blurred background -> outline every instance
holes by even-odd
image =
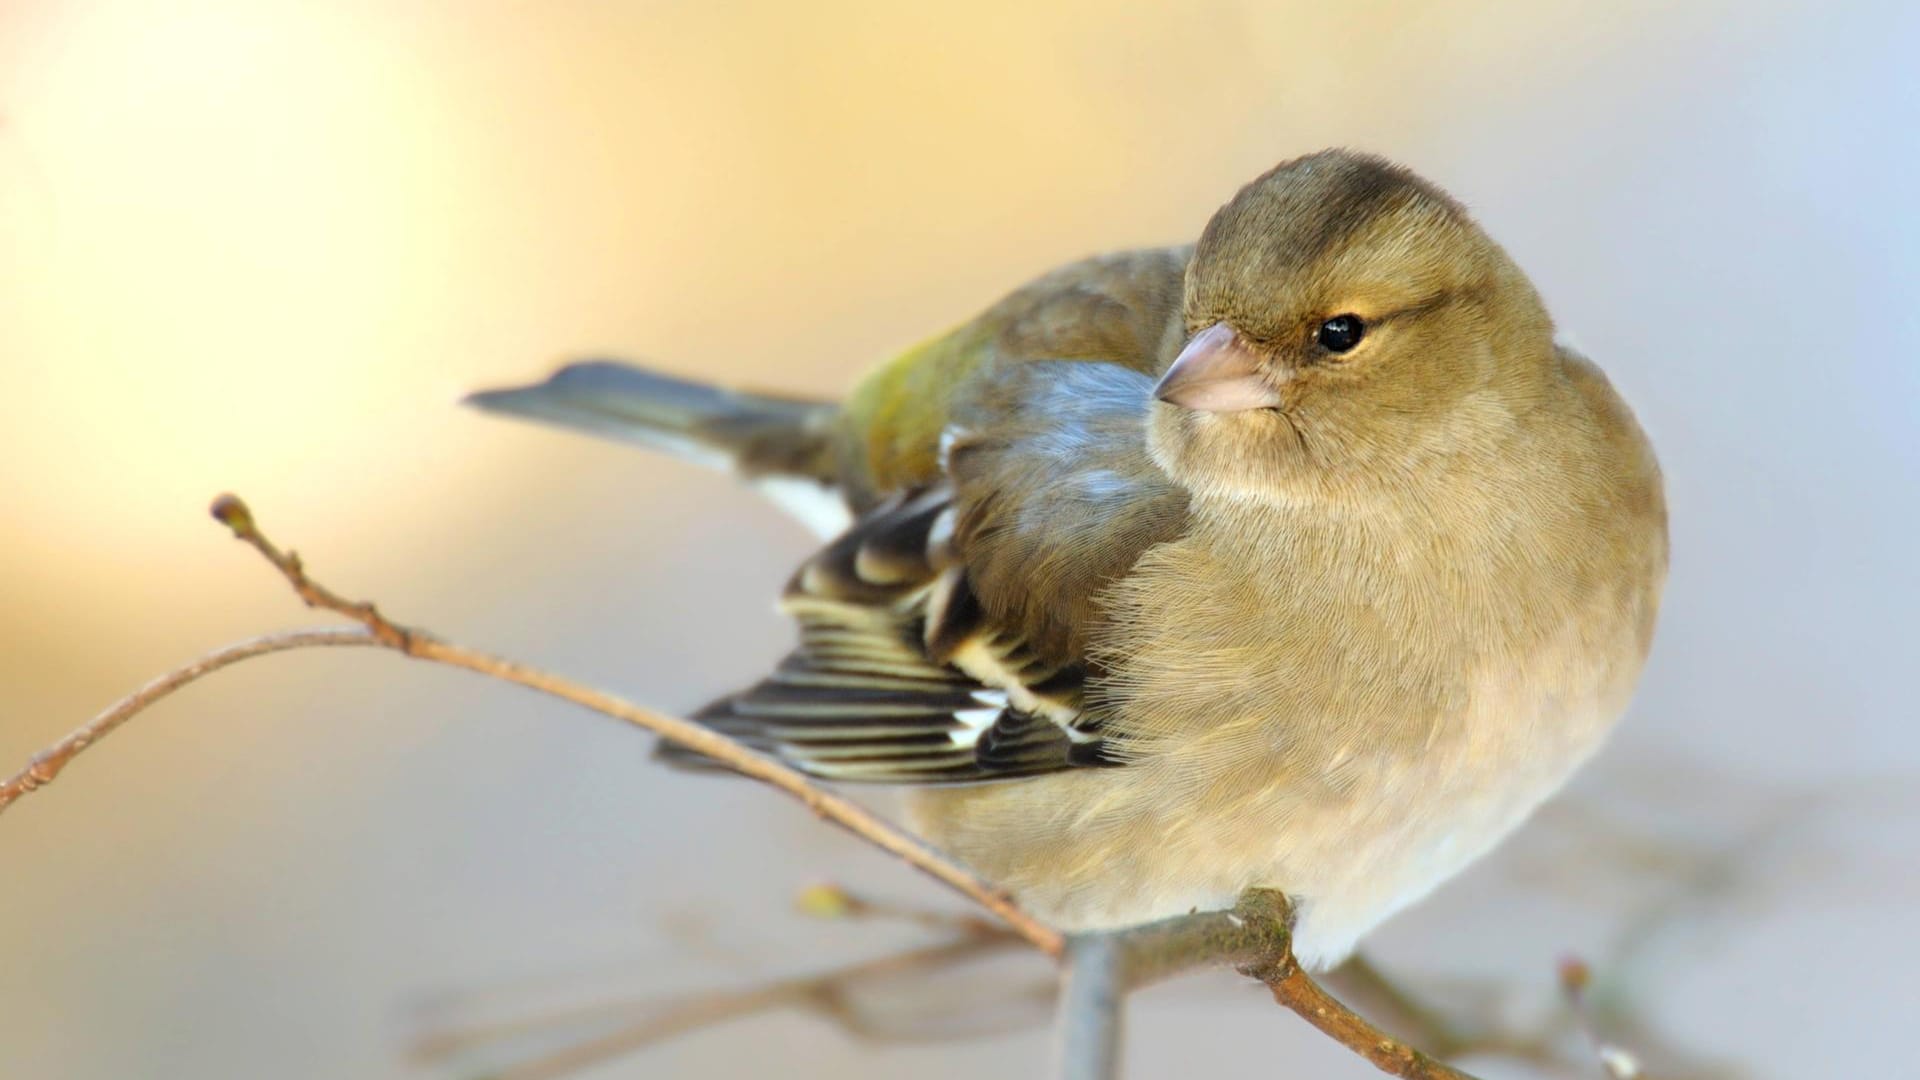
[[[1160,9],[1103,3],[79,2],[5,0],[0,35],[0,771],[150,676],[228,640],[313,621],[265,566],[205,517],[209,497],[232,488],[330,584],[440,632],[675,709],[753,679],[790,639],[769,601],[810,538],[751,495],[677,462],[456,409],[462,391],[532,377],[580,353],[623,355],[726,381],[831,396],[866,368],[1055,264],[1103,249],[1186,241],[1237,186],[1282,158],[1337,143],[1388,153],[1455,191],[1533,275],[1569,336],[1606,367],[1649,429],[1668,469],[1675,555],[1663,624],[1638,703],[1604,757],[1508,847],[1375,936],[1373,956],[1451,1006],[1524,1025],[1552,1005],[1555,960],[1588,955],[1650,1064],[1755,1076],[1886,1076],[1906,1059],[1919,969],[1915,528],[1920,525],[1919,9],[1903,3],[1198,3]],[[365,651],[282,655],[237,668],[165,702],[0,822],[0,1075],[76,1077],[471,1076],[522,1048],[419,1067],[402,1056],[421,1029],[589,1000],[733,989],[926,939],[909,926],[808,921],[790,898],[820,878],[909,904],[950,905],[935,889],[754,787],[661,771],[636,733],[507,687]],[[1048,1056],[1044,1008],[1022,994],[1044,969],[1015,962],[969,992],[999,1017],[959,1042],[873,1042],[790,1012],[709,1028],[577,1075],[833,1077],[1039,1075]],[[1374,1075],[1240,981],[1220,974],[1147,992],[1132,1009],[1132,1076]],[[888,995],[945,1011],[942,984]],[[1485,1076],[1540,1074],[1486,1058]]]

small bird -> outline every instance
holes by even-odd
[[[622,438],[714,463],[807,510],[834,537],[791,578],[781,605],[798,623],[799,645],[763,681],[705,707],[695,719],[819,778],[904,786],[912,827],[1058,927],[1084,932],[1230,905],[1248,887],[1282,889],[1296,904],[1295,953],[1310,970],[1337,965],[1369,930],[1490,850],[1594,752],[1628,703],[1650,645],[1667,566],[1666,510],[1656,458],[1630,411],[1594,364],[1562,345],[1531,282],[1451,197],[1410,171],[1370,155],[1331,149],[1283,163],[1245,186],[1207,221],[1196,245],[1088,258],[1038,278],[963,325],[880,366],[840,404],[737,392],[602,361],[572,365],[542,384],[474,394],[474,405]],[[706,760],[665,748],[682,765]]]

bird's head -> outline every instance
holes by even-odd
[[[1403,486],[1435,457],[1485,451],[1550,377],[1552,324],[1527,278],[1452,198],[1407,170],[1370,156],[1334,149],[1284,163],[1246,186],[1208,221],[1186,272],[1184,304],[1188,341],[1157,387],[1149,438],[1156,461],[1195,495],[1284,502],[1327,497],[1361,497],[1381,484]]]

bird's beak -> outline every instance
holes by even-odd
[[[1262,372],[1258,355],[1233,328],[1222,321],[1193,336],[1153,391],[1158,400],[1193,410],[1221,413],[1280,407],[1281,396]]]

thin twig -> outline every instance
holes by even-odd
[[[1021,911],[1009,896],[851,800],[823,790],[798,771],[695,724],[648,709],[535,668],[457,645],[385,618],[372,603],[349,601],[309,578],[297,553],[282,550],[260,531],[250,510],[237,496],[223,495],[214,501],[210,512],[239,538],[260,552],[284,577],[308,606],[344,615],[360,623],[363,629],[313,630],[264,637],[225,647],[150,682],[59,742],[31,757],[26,767],[0,787],[0,811],[20,797],[50,783],[73,759],[157,700],[211,672],[252,657],[295,648],[346,645],[386,647],[410,656],[468,670],[524,686],[652,731],[794,796],[821,818],[829,820],[944,883],[990,911],[1041,952],[1057,957],[1062,949],[1061,934]]]
[[[860,1027],[847,1004],[847,995],[862,983],[945,968],[1021,942],[1021,938],[994,927],[944,942],[867,960],[821,973],[791,978],[741,990],[723,991],[656,1006],[648,1016],[609,1034],[521,1064],[487,1073],[494,1080],[551,1080],[688,1032],[784,1007],[807,1008],[851,1027]],[[627,1003],[596,1006],[439,1034],[421,1041],[412,1049],[414,1061],[424,1064],[436,1062],[474,1047],[615,1014],[627,1016],[643,1006]]]
[[[379,643],[407,655],[503,679],[647,729],[797,798],[819,817],[831,821],[937,879],[993,913],[1042,952],[1057,957],[1063,948],[1060,934],[1020,910],[1011,897],[857,803],[818,787],[804,774],[700,725],[643,707],[533,667],[450,643],[433,635],[390,621],[370,602],[349,601],[309,578],[297,553],[281,550],[260,530],[249,508],[235,495],[222,495],[213,502],[210,513],[270,561],[309,606],[335,612],[361,623]]]
[[[1273,973],[1264,979],[1275,1001],[1288,1008],[1324,1033],[1359,1054],[1383,1072],[1408,1080],[1472,1080],[1471,1075],[1444,1063],[1387,1034],[1341,1004],[1296,966],[1287,971]]]
[[[1110,936],[1121,946],[1120,985],[1121,993],[1201,966],[1229,964],[1268,985],[1274,999],[1385,1072],[1409,1080],[1472,1080],[1471,1076],[1394,1039],[1331,997],[1298,966],[1291,949],[1292,907],[1284,895],[1274,890],[1255,889],[1245,892],[1232,912],[1199,913],[1117,932]]]
[[[56,743],[31,756],[26,766],[0,785],[0,813],[20,798],[52,783],[74,758],[143,710],[196,680],[240,661],[272,653],[302,648],[338,646],[377,646],[383,643],[367,630],[356,628],[319,628],[271,634],[228,645],[154,679],[96,715],[92,720]]]
[[[1292,908],[1282,893],[1256,888],[1245,893],[1233,911],[1197,913],[1098,936],[1109,952],[1091,949],[1087,938],[1071,938],[1070,958],[1088,957],[1093,964],[1081,1011],[1099,1022],[1100,993],[1111,993],[1117,999],[1144,985],[1205,966],[1231,965],[1266,984],[1276,1000],[1383,1071],[1406,1080],[1474,1080],[1471,1076],[1394,1039],[1332,998],[1297,966],[1291,948]],[[1118,1040],[1120,1025],[1116,1007],[1107,1021],[1082,1029],[1089,1017],[1077,1014],[1061,1016],[1062,1045],[1072,1052],[1095,1055],[1095,1062],[1114,1060],[1098,1056],[1099,1047]],[[1089,1071],[1071,1057],[1064,1061],[1061,1076],[1079,1080],[1103,1080],[1116,1074],[1110,1063],[1104,1071]],[[1074,1000],[1070,967],[1068,993],[1063,1005]]]

